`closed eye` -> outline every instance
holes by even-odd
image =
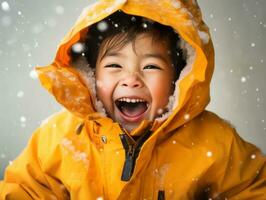
[[[111,64],[104,66],[104,68],[122,68],[120,65],[116,64]]]
[[[156,69],[163,70],[159,67],[154,65],[147,65],[142,69]]]

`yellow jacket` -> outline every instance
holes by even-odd
[[[182,200],[197,199],[266,200],[266,159],[259,149],[241,139],[233,128],[228,123],[212,113],[204,110],[209,101],[209,88],[214,65],[214,51],[208,28],[202,20],[201,12],[195,0],[101,0],[85,9],[75,25],[61,42],[54,61],[51,65],[37,69],[42,84],[66,109],[52,117],[35,131],[28,145],[22,153],[6,170],[4,180],[0,182],[0,199],[18,200],[39,199],[47,200],[62,199],[84,200],[89,199],[121,200],[130,199],[134,200],[143,199],[178,199]],[[134,134],[141,134],[140,139],[136,142],[121,128],[119,124],[104,116],[96,108],[96,99],[92,89],[83,79],[71,63],[69,52],[72,45],[79,41],[83,41],[90,25],[100,20],[120,9],[127,13],[146,17],[174,28],[186,43],[188,63],[176,85],[175,98],[171,113],[164,119],[157,120],[152,124],[143,123],[135,130]]]

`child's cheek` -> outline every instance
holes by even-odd
[[[104,107],[108,113],[112,112],[112,107],[113,103],[112,99],[113,89],[111,82],[108,80],[96,80],[96,91],[98,100],[99,100],[103,103]]]
[[[149,81],[149,86],[150,90],[153,100],[154,104],[155,102],[157,106],[161,108],[165,107],[168,102],[168,100],[170,93],[171,84],[169,80],[169,78],[161,77],[157,77],[159,78],[154,80],[154,79]]]
[[[110,80],[106,79],[107,80],[97,80],[96,83],[96,88],[97,94],[100,94],[100,96],[104,96],[109,99],[112,96],[110,96],[112,93],[112,82]]]

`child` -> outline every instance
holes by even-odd
[[[52,117],[35,132],[23,153],[7,168],[4,179],[0,185],[0,199],[140,199],[254,199],[261,200],[266,199],[266,159],[258,148],[242,140],[229,124],[214,114],[204,110],[209,101],[209,87],[214,64],[214,53],[208,30],[201,18],[200,10],[195,0],[187,1],[148,1],[122,0],[112,1],[108,0],[98,2],[84,11],[76,25],[64,39],[59,47],[55,60],[50,66],[38,69],[40,79],[43,85],[67,109]]]

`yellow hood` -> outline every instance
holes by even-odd
[[[126,200],[145,199],[156,200],[160,199],[189,200],[208,199],[219,200],[224,199],[237,200],[244,199],[261,200],[266,199],[266,159],[259,149],[241,139],[233,128],[227,123],[214,114],[203,110],[209,101],[209,87],[214,64],[214,53],[208,30],[202,20],[199,8],[195,0],[172,1],[168,0],[118,0],[116,1],[99,1],[85,10],[73,28],[60,44],[55,60],[51,65],[37,69],[43,86],[56,97],[57,101],[67,108],[70,112],[64,111],[47,120],[33,135],[28,145],[19,157],[7,168],[4,180],[0,182],[0,199],[22,199],[26,200],[39,199],[64,199],[81,200],[85,199]],[[118,123],[112,123],[112,119],[101,117],[97,108],[97,100],[94,92],[75,67],[71,65],[70,49],[72,45],[84,39],[90,25],[103,19],[119,9],[130,14],[142,16],[172,27],[179,33],[183,40],[183,47],[187,54],[187,65],[181,74],[181,78],[177,81],[174,96],[170,98],[171,112],[156,121],[160,121],[154,130],[147,130],[143,133],[143,123],[137,129],[144,134],[136,141],[122,130]]]
[[[60,43],[53,63],[45,67],[37,67],[37,71],[42,84],[49,92],[55,96],[56,100],[71,112],[80,117],[84,118],[92,113],[99,112],[96,105],[97,103],[92,87],[88,87],[72,64],[71,60],[70,51],[73,44],[84,41],[90,26],[91,25],[105,18],[118,10],[121,10],[126,13],[133,15],[141,16],[171,27],[180,35],[183,42],[183,49],[187,57],[187,65],[182,72],[180,77],[176,84],[176,88],[173,97],[170,98],[168,106],[170,107],[171,112],[163,117],[156,120],[163,123],[160,128],[167,127],[167,131],[171,131],[201,113],[209,102],[209,96],[210,82],[214,66],[214,51],[208,28],[202,20],[200,8],[195,0],[145,0],[141,1],[135,0],[100,0],[85,9],[73,27]]]

